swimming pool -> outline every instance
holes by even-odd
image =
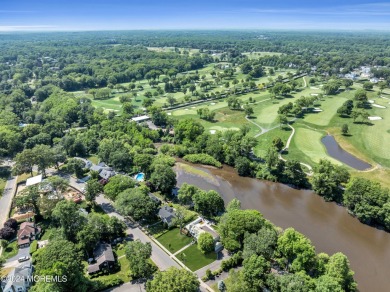
[[[138,173],[135,177],[136,180],[142,182],[140,181],[144,181],[144,175],[145,177],[144,173]]]

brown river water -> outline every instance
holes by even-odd
[[[362,224],[355,218],[348,214],[345,208],[334,203],[326,202],[319,196],[308,190],[298,190],[282,184],[265,181],[239,176],[233,168],[225,166],[221,169],[217,169],[186,163],[206,172],[213,176],[207,179],[200,176],[189,173],[180,167],[176,167],[178,186],[180,186],[185,182],[195,185],[205,190],[216,190],[221,194],[226,204],[234,198],[240,199],[243,209],[255,209],[262,213],[266,219],[283,228],[292,227],[310,238],[316,248],[316,252],[325,252],[331,255],[339,251],[348,256],[352,268],[355,272],[355,277],[360,291],[378,292],[390,291],[390,233]]]

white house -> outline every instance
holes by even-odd
[[[26,264],[28,265],[23,265],[16,268],[11,271],[4,279],[1,284],[1,286],[3,290],[3,292],[26,292],[29,288],[31,286],[32,268],[31,264]]]
[[[184,227],[188,230],[188,231],[196,240],[198,239],[200,234],[205,233],[209,233],[213,237],[215,244],[215,252],[220,252],[223,248],[222,244],[218,241],[220,241],[220,236],[205,219],[204,219],[200,217],[195,220]]]

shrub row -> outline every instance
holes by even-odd
[[[222,167],[222,164],[213,157],[207,154],[201,153],[203,154],[189,154],[184,156],[183,159],[189,162],[194,163],[209,165],[214,166],[220,168]]]

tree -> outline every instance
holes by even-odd
[[[194,210],[203,214],[207,216],[214,216],[223,211],[224,209],[224,202],[220,194],[213,190],[211,190],[207,192],[205,191],[201,191],[194,194],[193,198],[194,206]]]
[[[244,247],[243,252],[243,257],[248,258],[254,255],[260,255],[269,260],[273,257],[275,248],[277,244],[278,234],[274,228],[267,228],[263,227],[256,233],[251,234],[246,232],[243,244]]]
[[[61,227],[66,239],[71,241],[75,240],[77,232],[81,229],[86,221],[84,217],[80,214],[79,209],[73,201],[63,200],[58,202],[52,212],[52,217]]]
[[[97,195],[103,191],[103,186],[101,185],[97,179],[90,179],[87,183],[86,185],[85,198],[87,202],[92,203],[93,203]]]
[[[155,188],[156,190],[160,191],[164,194],[170,196],[173,188],[175,187],[177,182],[176,179],[176,174],[169,165],[161,164],[159,164],[155,166],[150,178],[150,181]]]
[[[122,214],[126,216],[130,216],[136,220],[152,218],[154,216],[157,209],[157,205],[151,198],[148,194],[149,190],[146,188],[139,187],[134,189],[128,189],[120,193],[117,197],[115,203],[115,208]]]
[[[226,209],[228,212],[234,210],[240,210],[241,208],[241,202],[237,199],[235,198],[229,202],[226,208]]]
[[[221,237],[221,241],[227,250],[232,251],[242,248],[245,232],[254,233],[263,227],[266,223],[263,217],[258,211],[254,210],[231,210],[222,216],[220,220],[219,229]]]
[[[177,101],[172,95],[168,95],[167,98],[167,102],[171,105],[169,106],[173,106]]]
[[[246,157],[245,157],[240,156],[235,159],[235,163],[234,166],[237,170],[237,171],[240,176],[245,176],[250,175],[252,170],[251,165],[251,161]]]
[[[50,146],[46,145],[36,145],[32,150],[32,151],[34,158],[34,162],[38,167],[38,171],[40,171],[44,177],[46,176],[45,169],[53,165],[55,162],[53,157],[53,153]]]
[[[16,230],[13,229],[9,227],[4,227],[0,229],[0,239],[9,240],[13,238],[16,234]]]
[[[135,109],[134,105],[130,102],[124,102],[122,105],[123,112],[129,115],[132,115],[133,114]]]
[[[18,225],[17,220],[13,219],[15,218],[10,218],[5,222],[4,223],[4,227],[8,227],[13,229],[16,230],[17,230]]]
[[[325,200],[332,201],[330,200],[341,201],[341,192],[340,185],[349,181],[350,175],[348,171],[344,167],[340,166],[333,165],[330,161],[326,160],[320,160],[319,164],[314,168],[314,174],[311,181],[313,189],[316,193],[324,197]]]
[[[61,279],[67,279],[64,281],[56,281],[52,282],[54,289],[49,291],[87,291],[87,280],[84,275],[82,260],[81,254],[73,243],[62,239],[58,239],[50,242],[45,248],[39,250],[39,252],[35,253],[35,261],[34,268],[37,275],[44,276],[57,276],[64,277]]]
[[[340,87],[340,82],[339,80],[331,79],[327,83],[323,85],[322,89],[326,95],[333,95],[337,93]]]
[[[33,168],[35,159],[34,152],[30,149],[26,149],[22,151],[23,152],[17,154],[14,160],[15,164],[13,170],[14,174],[19,175],[23,174],[24,173],[30,173],[32,177],[33,175]]]
[[[149,292],[198,292],[200,284],[196,276],[192,273],[186,270],[172,267],[165,271],[160,271],[155,274],[153,280],[149,280],[146,284],[147,290]]]
[[[363,83],[363,89],[369,91],[367,90],[372,90],[374,86],[373,83],[372,83],[368,81],[367,81]]]
[[[336,280],[338,284],[342,287],[344,291],[356,291],[357,285],[353,277],[354,273],[350,268],[348,258],[343,254],[339,252],[331,256],[328,262],[326,275]]]
[[[184,225],[185,219],[186,210],[185,208],[181,206],[177,206],[175,209],[175,216],[174,220],[175,224],[179,225],[179,229],[180,233],[182,233],[183,223]]]
[[[210,252],[214,250],[214,240],[211,234],[207,232],[204,232],[200,234],[197,240],[198,248],[202,253],[206,253]]]
[[[125,246],[125,252],[126,258],[129,262],[132,277],[137,278],[145,278],[149,277],[152,273],[153,269],[151,265],[148,260],[150,258],[152,251],[152,247],[149,242],[143,243],[139,240],[128,242]]]
[[[353,85],[353,80],[349,79],[345,79],[343,80],[343,84],[347,90],[348,89]]]
[[[110,178],[109,182],[104,186],[104,192],[107,197],[114,201],[115,201],[116,198],[118,194],[128,189],[132,188],[136,185],[135,184],[134,180],[128,176],[118,174]]]
[[[84,175],[84,168],[85,164],[82,160],[75,158],[71,158],[70,160],[69,158],[67,165],[67,169],[70,173],[74,173],[75,174],[77,178],[82,178]]]
[[[309,239],[308,239],[302,234],[296,231],[292,228],[287,228],[283,233],[278,239],[276,252],[278,257],[280,258],[279,263],[285,264],[288,271],[296,272],[303,271],[309,272],[314,266],[316,257],[315,250]]]
[[[182,120],[176,125],[175,126],[175,139],[179,142],[183,142],[183,140],[193,141],[204,132],[204,127],[199,122],[194,120],[195,119],[184,119],[186,120]]]
[[[245,105],[247,106],[244,106],[245,115],[249,117],[253,115],[254,113],[253,107],[249,105]]]
[[[285,127],[283,126],[286,125],[288,124],[288,120],[286,115],[284,114],[279,114],[278,116],[278,120],[281,128]]]
[[[367,94],[366,90],[362,89],[357,89],[354,95],[354,99],[356,102],[356,106],[360,108],[364,107],[365,103],[368,101]]]
[[[341,292],[345,291],[340,285],[337,281],[336,279],[327,275],[324,275],[315,280],[317,281],[315,283],[316,285],[315,292]]]
[[[244,280],[250,287],[254,288],[258,291],[261,291],[264,286],[266,276],[270,271],[270,265],[268,261],[262,256],[252,255],[252,256],[244,260],[243,265],[243,276]]]
[[[280,137],[277,137],[273,139],[272,144],[277,150],[277,151],[281,151],[283,149],[284,145],[284,144]]]
[[[195,194],[201,191],[198,187],[185,183],[183,183],[178,192],[178,200],[179,200],[181,204],[185,204],[188,205],[192,203],[193,197]]]
[[[348,125],[347,124],[343,124],[341,130],[341,131],[343,135],[347,135],[349,131]]]

